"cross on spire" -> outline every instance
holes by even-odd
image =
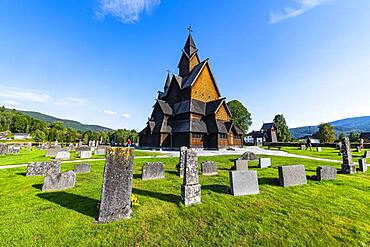
[[[192,27],[190,24],[189,27],[186,29],[190,32],[188,33],[191,34],[193,32]]]
[[[166,70],[169,75],[171,73],[170,69],[168,69]]]

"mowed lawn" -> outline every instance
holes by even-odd
[[[46,150],[38,150],[34,147],[32,151],[30,151],[25,149],[21,149],[19,154],[14,154],[0,155],[0,166],[10,165],[25,164],[29,163],[30,162],[34,162],[49,161],[55,159],[51,157],[45,157]],[[162,155],[162,154],[158,152],[138,150],[135,150],[135,156],[157,156]],[[78,153],[72,150],[71,155],[71,160],[76,160],[80,159]],[[101,159],[106,157],[103,155],[94,155],[93,154],[92,159]]]
[[[175,168],[178,158],[136,160],[133,184],[133,193],[138,197],[140,205],[133,208],[132,219],[106,224],[95,224],[95,218],[100,198],[104,161],[91,162],[92,172],[88,174],[77,174],[77,182],[75,188],[59,192],[42,192],[41,188],[43,181],[43,177],[25,177],[26,167],[0,170],[0,246],[251,246],[255,245],[268,246],[370,246],[370,173],[358,173],[354,175],[339,175],[336,181],[317,182],[309,179],[307,185],[284,188],[278,186],[278,165],[305,164],[308,176],[314,176],[317,165],[336,165],[338,169],[341,165],[303,159],[272,157],[273,167],[262,170],[256,168],[257,162],[251,163],[251,169],[257,169],[260,185],[260,194],[240,197],[234,197],[228,194],[229,186],[229,170],[232,165],[232,160],[237,156],[223,156],[221,157],[201,157],[198,161],[215,160],[219,168],[219,175],[211,177],[199,176],[202,187],[202,204],[185,208],[180,201],[180,188],[182,181],[176,174]],[[166,178],[161,180],[141,181],[141,168],[144,161],[164,161],[166,169]],[[73,169],[73,164],[63,164],[61,169],[65,171]]]

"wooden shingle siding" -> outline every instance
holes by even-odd
[[[222,104],[216,113],[216,118],[217,120],[221,120],[226,122],[231,120],[231,117],[227,110],[225,105],[223,103],[223,106]]]
[[[208,66],[205,66],[192,87],[191,92],[191,98],[194,99],[204,102],[207,102],[215,100],[219,98],[220,98],[220,96],[217,90],[216,85],[211,75],[211,74],[210,70]]]

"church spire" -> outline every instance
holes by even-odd
[[[179,74],[181,77],[185,76],[200,62],[197,53],[198,50],[193,39],[191,26],[190,25],[188,29],[189,33],[188,38],[182,51],[182,55],[178,66],[179,70]]]
[[[171,78],[170,71],[168,68],[167,72],[167,76],[164,89],[164,92],[166,92],[166,91],[170,85],[171,81]]]

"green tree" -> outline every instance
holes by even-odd
[[[317,136],[321,143],[331,143],[335,141],[335,132],[333,126],[329,123],[323,123],[319,125],[319,129],[317,135]]]
[[[33,133],[32,137],[33,136],[34,141],[39,142],[45,141],[47,138],[46,134],[42,131],[41,130],[37,130]]]
[[[351,142],[359,142],[360,136],[360,134],[356,132],[352,132],[349,134],[349,138]]]
[[[277,133],[277,140],[280,142],[287,142],[291,141],[291,135],[285,119],[283,115],[281,114],[279,114],[275,116],[273,121],[275,124],[277,128],[276,135]]]
[[[252,124],[252,120],[251,115],[248,110],[240,101],[236,100],[233,100],[227,103],[227,104],[233,117],[235,123],[237,127],[239,127],[242,131],[246,133],[251,125]]]
[[[345,136],[345,134],[344,133],[340,133],[338,136],[338,140],[341,141]]]

